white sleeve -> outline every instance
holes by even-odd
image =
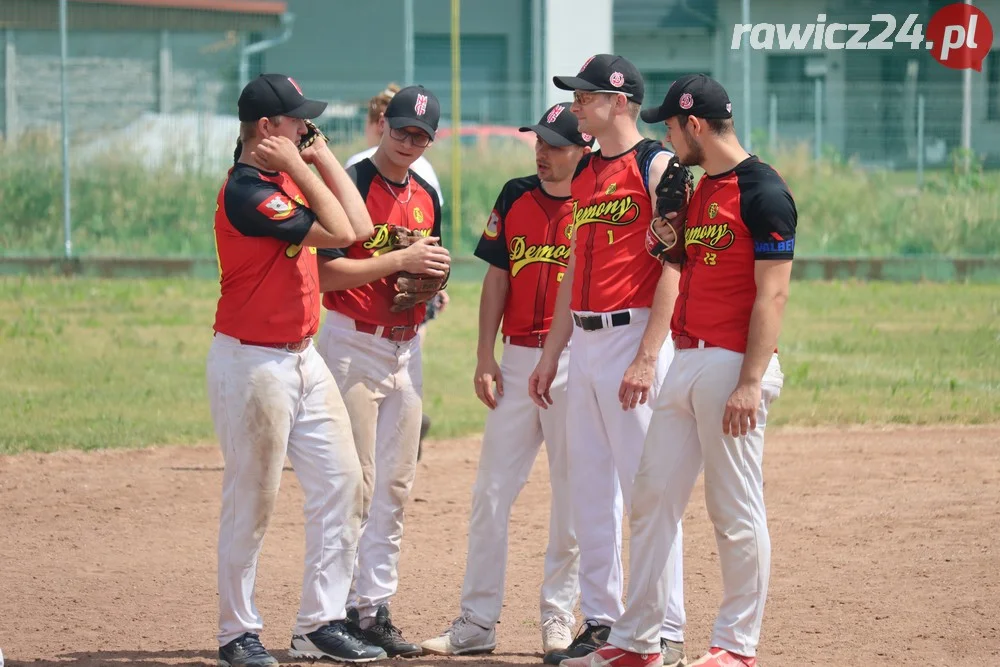
[[[412,168],[425,180],[434,188],[437,193],[439,201],[442,207],[444,206],[444,199],[440,184],[435,172],[430,162],[422,156],[413,164]]]

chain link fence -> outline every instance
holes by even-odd
[[[230,164],[238,129],[235,104],[246,63],[240,60],[241,39],[235,32],[158,32],[114,33],[91,31],[70,34],[71,49],[66,65],[68,117],[72,256],[82,258],[110,257],[141,261],[215,258],[212,224],[216,196]],[[982,256],[1000,256],[999,176],[973,160],[974,179],[955,179],[956,146],[960,145],[961,88],[948,84],[827,83],[820,79],[807,83],[771,83],[754,96],[755,107],[768,110],[754,119],[753,150],[793,174],[791,181],[803,215],[802,256],[871,256],[875,254]],[[61,60],[57,30],[0,30],[0,204],[0,253],[5,259],[64,256],[61,139]],[[529,86],[463,80],[461,138],[462,210],[452,211],[451,81],[421,81],[439,96],[444,116],[439,138],[426,154],[438,172],[445,200],[445,238],[455,255],[468,258],[504,181],[534,171],[533,138],[516,130],[529,122],[534,97]],[[365,147],[366,102],[389,82],[381,80],[333,80],[297,78],[308,96],[330,102],[321,123],[342,160]],[[896,236],[896,213],[927,208],[913,203],[930,189],[961,204],[951,247],[875,241]],[[842,213],[827,202],[851,197],[850,192],[866,192],[878,221],[846,234]],[[830,172],[843,182],[843,190],[827,190]],[[662,128],[642,126],[644,133],[662,138]]]

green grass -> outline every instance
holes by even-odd
[[[913,172],[868,171],[853,162],[833,157],[817,164],[806,147],[801,146],[763,157],[775,164],[790,185],[799,209],[798,256],[821,255],[881,256],[894,255],[1000,256],[1000,172],[976,170],[968,176],[947,169],[927,173],[924,189],[916,190]],[[212,225],[216,197],[225,174],[200,172],[194,165],[148,171],[136,163],[134,155],[125,150],[114,157],[72,172],[73,248],[78,256],[214,257]],[[0,255],[62,255],[63,242],[61,168],[56,143],[35,136],[14,147],[0,143]],[[453,185],[450,148],[445,140],[426,153],[438,172],[446,202],[443,218],[446,245],[457,255],[470,255],[503,184],[511,177],[534,173],[534,156],[530,147],[507,141],[503,150],[465,147],[462,154],[462,209],[456,217],[451,206]],[[334,147],[339,156],[349,155],[355,147]]]
[[[206,280],[19,279],[0,279],[0,437],[0,453],[85,449],[215,441],[207,406],[204,370],[218,285]],[[1000,292],[995,287],[957,284],[817,283],[794,283],[781,345],[786,387],[772,411],[772,424],[982,423],[1000,421]],[[452,299],[449,309],[430,325],[425,364],[425,401],[434,421],[432,437],[448,437],[479,432],[486,412],[472,392],[479,284],[459,281],[449,288]]]

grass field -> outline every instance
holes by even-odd
[[[182,280],[112,281],[111,280],[0,279],[0,430],[0,454],[72,448],[132,447],[155,444],[203,442],[214,439],[207,404],[203,370],[218,287],[214,281]],[[794,283],[781,345],[786,388],[773,410],[772,424],[979,423],[1000,421],[1000,291],[994,286],[868,283],[804,283]],[[466,282],[450,286],[451,306],[430,328],[426,358],[425,411],[434,419],[432,438],[479,432],[486,412],[472,392],[479,284]]]

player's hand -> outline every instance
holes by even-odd
[[[634,359],[624,374],[619,390],[619,397],[623,410],[627,411],[634,408],[638,405],[646,403],[654,380],[656,367],[656,358],[639,353]]]
[[[477,397],[491,410],[495,409],[497,404],[493,389],[494,381],[496,385],[496,395],[503,397],[503,380],[501,370],[494,357],[491,355],[487,358],[479,358],[474,376],[474,384]]]
[[[757,426],[756,415],[761,399],[761,386],[759,382],[753,383],[742,383],[737,386],[727,401],[722,421],[722,433],[736,437],[745,436],[749,432],[755,430]]]
[[[254,160],[267,171],[289,172],[295,165],[303,162],[301,155],[296,144],[286,137],[282,136],[273,136],[265,138],[251,153]]]
[[[403,250],[398,251],[402,262],[401,270],[411,273],[428,275],[438,277],[444,276],[450,267],[450,254],[447,249],[439,245],[434,245],[441,240],[437,237],[424,237]]]
[[[553,404],[553,401],[550,394],[550,390],[557,371],[557,362],[553,362],[549,360],[543,355],[529,378],[528,385],[529,395],[535,404],[544,409]]]
[[[676,233],[674,228],[669,221],[677,217],[678,212],[671,212],[662,217],[656,217],[651,220],[651,225],[655,233],[666,246],[672,246],[676,240]]]
[[[328,143],[317,137],[311,145],[300,151],[300,155],[306,164],[317,164],[325,159],[336,159],[329,147]]]

